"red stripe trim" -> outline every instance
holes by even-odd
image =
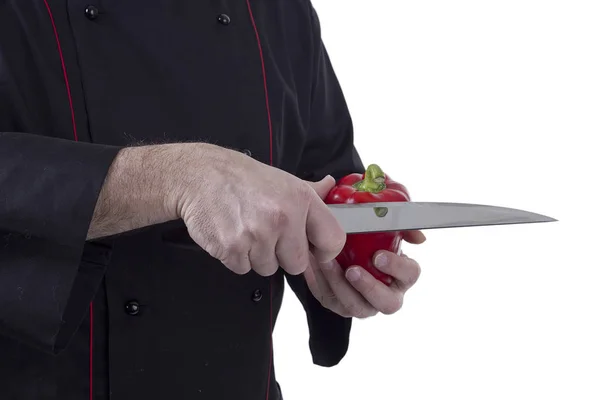
[[[273,325],[273,299],[272,295],[273,291],[273,280],[271,277],[269,280],[269,302],[270,334],[270,352],[268,374],[267,381],[266,400],[268,400],[270,391],[271,375],[273,356],[273,339],[272,335]]]
[[[89,400],[93,400],[94,397],[93,392],[93,370],[94,372],[93,365],[93,334],[94,320],[93,322],[94,317],[93,302],[91,302],[89,308],[90,321],[89,344]]]
[[[52,12],[47,0],[43,0],[47,10],[53,29],[57,46],[58,51],[61,63],[64,77],[64,81],[67,93],[71,115],[72,122],[73,134],[75,141],[78,141],[78,137],[75,119],[75,115],[74,111],[73,104],[68,76],[65,64],[61,45],[58,33]]]
[[[261,64],[262,70],[264,88],[267,114],[269,130],[270,140],[270,152],[269,154],[270,164],[273,165],[273,135],[271,115],[269,101],[267,80],[266,71],[262,47],[259,32],[253,14],[250,2],[250,0],[246,0],[247,5],[251,21],[253,26],[257,41]]]
[[[256,38],[260,57],[263,79],[264,90],[269,132],[269,157],[270,165],[273,165],[273,135],[272,122],[269,102],[267,78],[263,52],[259,33],[252,10],[250,0],[246,0],[249,14]],[[272,277],[269,281],[269,293],[270,343],[269,367],[267,373],[266,400],[268,400],[270,391],[273,354],[273,339],[272,335],[273,325],[273,300],[272,296],[273,288]]]
[[[52,11],[47,0],[43,0],[45,6],[52,26],[63,73],[64,81],[68,99],[73,133],[73,137],[76,142],[79,141],[72,98],[69,81],[60,40]],[[89,399],[93,400],[93,331],[94,321],[93,300],[89,306],[90,329],[89,336]]]

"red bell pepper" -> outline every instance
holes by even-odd
[[[336,186],[329,192],[325,199],[325,203],[330,204],[368,203],[377,202],[403,202],[410,201],[410,196],[405,186],[390,179],[379,166],[373,164],[368,166],[364,174],[355,173],[346,176],[338,181]],[[373,263],[373,256],[377,251],[387,250],[396,254],[399,250],[403,235],[401,231],[395,232],[385,232],[348,234],[345,246],[336,259],[341,267],[345,270],[352,266],[360,266],[370,273],[377,279],[389,286],[392,282],[393,278],[377,269]]]

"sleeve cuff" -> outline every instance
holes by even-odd
[[[0,234],[3,248],[0,254],[0,332],[48,352],[56,353],[65,347],[83,318],[103,276],[110,250],[97,243],[86,243],[87,234],[99,194],[109,169],[120,148],[116,147],[76,142],[23,133],[0,133]]]

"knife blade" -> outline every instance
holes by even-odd
[[[416,230],[480,226],[554,222],[558,220],[547,216],[518,209],[479,204],[432,202],[383,202],[379,203],[341,204],[327,205],[346,233],[357,233]]]

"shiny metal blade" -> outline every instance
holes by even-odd
[[[478,226],[552,222],[557,221],[550,217],[517,209],[477,204],[430,202],[390,202],[383,203],[341,204],[329,205],[330,209],[339,222],[346,233],[356,233],[413,230]]]

